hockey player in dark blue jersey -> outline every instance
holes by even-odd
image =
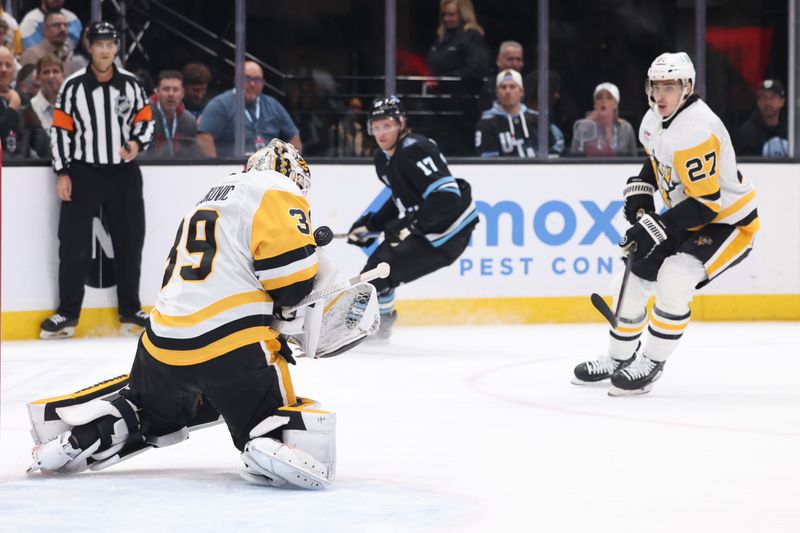
[[[465,250],[478,219],[476,207],[472,200],[470,186],[465,180],[453,177],[443,156],[433,140],[409,131],[402,102],[395,95],[374,100],[368,114],[368,133],[374,137],[379,148],[374,161],[378,177],[392,192],[391,197],[375,212],[364,213],[352,226],[348,234],[348,242],[361,247],[370,246],[375,240],[375,233],[382,232],[384,241],[373,251],[364,268],[365,272],[381,262],[388,262],[392,268],[389,278],[372,281],[378,292],[381,314],[381,328],[376,337],[388,338],[397,315],[394,309],[395,288],[453,263]]]

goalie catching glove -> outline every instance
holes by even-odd
[[[271,327],[286,337],[303,351],[307,357],[314,358],[332,357],[352,348],[377,331],[380,325],[380,315],[376,291],[373,285],[365,283],[353,287],[334,295],[330,299],[298,310],[296,317],[281,310],[276,311]],[[324,250],[318,249],[319,267],[313,291],[325,290],[336,282],[336,266]]]

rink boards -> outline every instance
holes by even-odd
[[[402,324],[429,324],[580,322],[600,320],[586,296],[592,292],[606,293],[613,275],[622,268],[616,243],[627,226],[621,212],[621,191],[628,176],[638,174],[639,164],[553,164],[519,165],[451,165],[453,174],[470,180],[480,219],[469,248],[453,265],[397,290]],[[704,289],[692,304],[694,317],[704,320],[800,320],[800,164],[740,164],[741,172],[756,184],[762,227],[749,258]],[[3,168],[2,183],[2,339],[34,338],[38,331],[38,322],[57,306],[57,234],[58,206],[52,169],[44,167]],[[161,283],[165,261],[181,216],[195,205],[213,184],[240,166],[144,166],[143,171],[147,226],[142,268],[141,296],[144,307],[152,306]],[[336,232],[345,231],[362,212],[381,203],[387,194],[370,165],[313,165],[312,219],[315,226],[326,224]],[[113,267],[113,248],[100,223],[96,221],[93,252],[97,258],[89,275],[91,284],[107,288],[88,287],[77,334],[99,334],[115,331],[116,293],[108,274]],[[360,270],[366,257],[363,251],[338,240],[326,248],[347,277]]]

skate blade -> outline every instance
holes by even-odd
[[[41,330],[39,335],[40,339],[45,340],[50,340],[59,339],[70,338],[74,336],[75,327],[67,327],[58,332],[49,332]]]
[[[603,388],[608,387],[609,383],[609,378],[603,378],[602,380],[594,381],[583,381],[576,377],[573,377],[570,382],[575,385],[584,387]]]
[[[144,328],[133,324],[122,323],[120,329],[120,335],[123,336],[138,337],[144,332]]]
[[[610,387],[608,391],[608,395],[612,397],[633,396],[646,394],[650,392],[652,388],[652,383],[640,389],[629,390],[621,389],[612,385]]]

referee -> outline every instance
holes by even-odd
[[[109,230],[114,249],[120,322],[127,327],[145,327],[147,320],[139,299],[139,283],[145,226],[141,173],[134,159],[149,143],[153,130],[151,111],[145,92],[134,75],[113,65],[118,49],[118,32],[111,23],[101,21],[91,23],[88,32],[91,64],[68,78],[60,90],[54,111],[51,141],[54,168],[57,178],[56,190],[61,203],[59,223],[59,304],[57,312],[41,323],[41,338],[71,337],[77,324],[84,295],[84,278],[91,256],[91,238],[92,220],[101,205],[108,218]]]

